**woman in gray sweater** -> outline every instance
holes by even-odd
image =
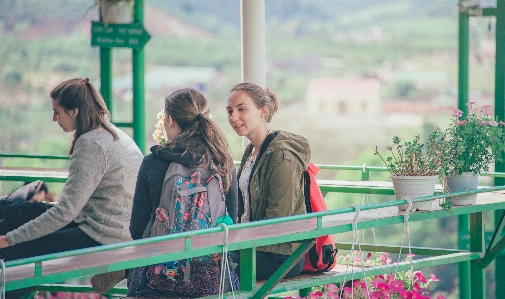
[[[61,195],[59,203],[35,219],[0,237],[0,259],[11,260],[46,254],[131,240],[129,228],[136,178],[143,156],[139,148],[129,136],[110,123],[110,114],[102,97],[87,79],[76,78],[62,82],[51,91],[53,118],[66,133],[75,131],[70,150],[69,176]]]

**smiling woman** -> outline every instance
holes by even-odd
[[[287,132],[270,130],[267,126],[278,109],[278,99],[271,91],[251,83],[241,83],[234,86],[229,95],[227,107],[229,123],[238,135],[247,137],[251,142],[244,152],[238,173],[239,181],[238,219],[241,223],[301,214],[306,213],[304,198],[304,172],[307,168],[310,158],[310,146],[304,137]],[[291,243],[284,243],[259,248],[256,257],[257,270],[256,275],[259,280],[268,279],[297,248],[299,244]],[[303,258],[287,273],[286,278],[297,276],[302,272],[305,259]],[[239,260],[239,254],[231,253],[233,261]]]

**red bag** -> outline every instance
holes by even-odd
[[[338,251],[336,248],[333,235],[328,235],[317,237],[315,245],[305,254],[305,262],[303,271],[312,272],[325,272],[330,270],[336,266],[336,260],[335,258]],[[311,162],[309,162],[308,168],[304,174],[305,178],[304,187],[306,208],[308,213],[323,211],[327,210],[327,207],[315,177],[319,170],[320,169]]]

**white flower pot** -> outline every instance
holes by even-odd
[[[133,0],[115,1],[109,1],[101,0],[100,2],[101,22],[108,24],[127,24],[132,23],[133,4]]]
[[[398,200],[407,198],[414,199],[420,197],[434,195],[434,191],[436,182],[438,176],[391,176],[393,183],[394,190],[395,194],[395,198]],[[432,204],[434,200],[430,201],[415,203],[413,203],[412,209],[425,210],[432,210]],[[408,208],[408,204],[405,204],[398,206],[399,210],[405,210]]]
[[[479,176],[478,174],[468,173],[464,173],[456,176],[450,176],[446,177],[446,186],[444,186],[444,191],[449,193],[462,192],[473,190],[477,189]],[[469,194],[471,195],[458,196],[447,198],[451,203],[451,204],[456,206],[463,205],[472,205],[476,203],[477,194]]]

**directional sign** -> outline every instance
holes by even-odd
[[[137,49],[142,49],[150,38],[150,36],[143,26],[137,23],[125,24],[105,24],[101,22],[92,22],[91,35],[91,45],[109,48],[116,47],[124,47]]]

